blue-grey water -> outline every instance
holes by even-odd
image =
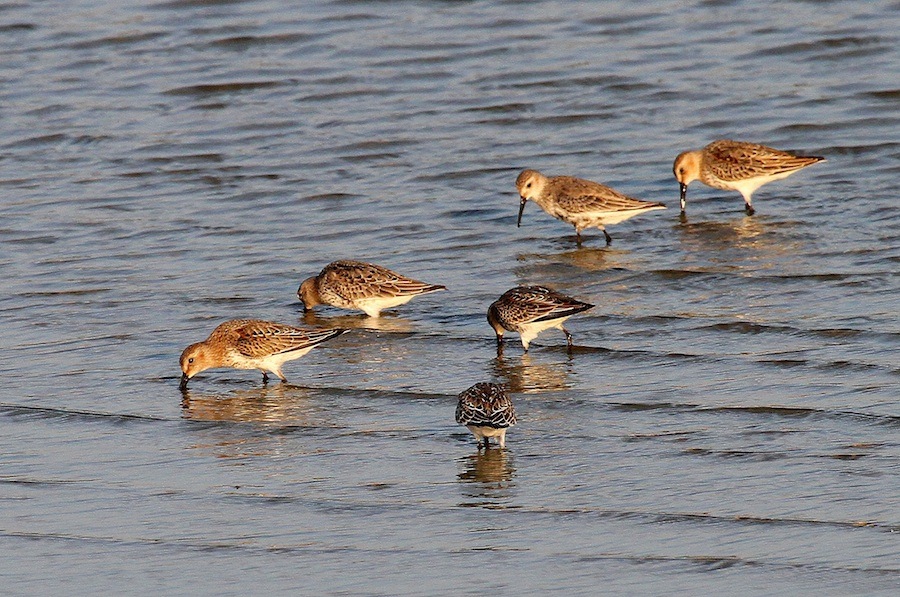
[[[336,595],[635,594],[897,595],[900,590],[900,202],[900,5],[895,1],[476,2],[23,0],[0,3],[0,375],[0,580],[4,594],[332,594]],[[184,397],[178,390],[180,351],[228,318],[262,318],[302,326],[355,328],[285,367],[290,384],[263,383],[257,371],[212,370],[195,377]],[[686,219],[680,220],[672,159],[717,138],[735,138],[825,157],[827,161],[756,191],[756,216],[747,217],[739,194],[691,185]],[[599,180],[633,196],[670,205],[611,228],[612,246],[594,229],[578,247],[572,229],[529,204],[517,230],[515,176],[524,167]],[[339,257],[373,261],[450,290],[417,299],[376,321],[327,307],[305,316],[295,294],[301,280]],[[558,330],[541,335],[526,356],[514,335],[500,358],[483,313],[502,291],[520,283],[545,284],[598,306],[568,321],[578,347],[570,357]],[[520,414],[503,450],[477,451],[473,437],[453,421],[456,394],[479,380],[506,383]]]

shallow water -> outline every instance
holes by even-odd
[[[898,406],[900,210],[897,203],[900,5],[895,2],[335,2],[303,3],[177,0],[166,2],[23,2],[0,4],[0,264],[4,354],[0,392],[0,526],[4,588],[12,593],[372,594],[613,593],[895,594],[900,586],[900,417]],[[258,372],[212,371],[197,376],[184,396],[178,391],[178,355],[224,319],[256,317],[300,325],[355,329],[284,368],[291,383],[262,385]],[[763,188],[753,196],[758,215],[745,217],[739,195],[691,185],[686,219],[679,219],[673,156],[724,136],[827,157],[828,161]],[[530,203],[517,230],[515,176],[524,167],[596,179],[634,196],[671,205],[612,228],[612,247],[594,230],[578,247],[571,229]],[[414,300],[377,321],[328,308],[304,316],[295,295],[299,282],[331,260],[350,257],[374,261],[450,290]],[[526,356],[514,336],[499,357],[483,314],[492,299],[519,282],[547,284],[598,306],[568,321],[578,347],[568,356],[561,333],[545,332]],[[495,380],[510,387],[520,416],[504,450],[477,451],[471,436],[453,421],[456,394],[475,382]]]

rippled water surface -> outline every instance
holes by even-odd
[[[896,191],[900,167],[900,5],[896,2],[291,2],[187,0],[133,2],[10,1],[0,4],[0,262],[3,355],[0,394],[0,535],[4,589],[16,594],[534,594],[725,594],[896,595],[900,587],[900,322],[900,205]],[[221,321],[252,316],[298,325],[354,329],[284,368],[291,383],[263,385],[257,372],[219,370],[202,373],[180,394],[178,355]],[[686,219],[679,219],[672,158],[717,138],[738,138],[827,158],[826,162],[758,190],[750,218],[738,194],[691,185]],[[612,246],[594,229],[578,247],[572,229],[529,204],[517,230],[515,176],[524,167],[600,180],[630,195],[670,205],[612,228]],[[338,257],[370,260],[447,288],[374,319],[326,308],[304,316],[295,293],[300,281]],[[546,284],[598,306],[568,321],[578,346],[569,356],[561,332],[546,332],[526,355],[513,337],[500,357],[483,313],[502,291],[519,283]],[[456,394],[479,380],[507,384],[520,414],[505,450],[481,450],[453,418]]]

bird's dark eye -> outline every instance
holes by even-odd
[[[683,167],[679,168],[679,174],[684,174],[684,168]]]
[[[529,182],[526,186],[526,188],[530,188],[531,187],[531,183]]]
[[[193,357],[188,359],[188,363],[192,363],[194,362],[194,358]]]

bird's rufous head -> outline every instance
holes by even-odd
[[[185,348],[180,357],[180,364],[183,374],[181,380],[181,390],[186,389],[188,380],[197,374],[209,368],[214,367],[211,361],[209,349],[205,342],[200,342],[192,344]]]
[[[687,186],[693,181],[700,177],[700,168],[701,152],[697,151],[688,151],[680,154],[676,157],[673,166],[673,173],[676,179],[680,184],[680,200],[682,213],[685,209],[686,205],[686,196]]]
[[[517,222],[517,227],[521,226],[521,221],[526,202],[530,199],[534,200],[535,197],[540,196],[546,179],[540,172],[534,170],[524,169],[518,176],[516,182],[516,187],[520,196],[520,204]]]
[[[310,277],[302,282],[298,290],[298,297],[304,305],[304,311],[309,310],[318,305],[322,304],[320,298],[316,285],[316,277]]]

